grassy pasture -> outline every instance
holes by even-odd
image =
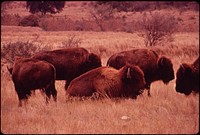
[[[175,92],[175,79],[166,85],[159,81],[152,84],[151,93],[152,97],[149,98],[145,92],[135,100],[128,99],[112,100],[108,99],[100,100],[92,100],[90,99],[82,101],[76,100],[66,102],[64,86],[64,81],[56,81],[56,88],[58,92],[58,100],[57,104],[51,100],[50,104],[46,106],[44,98],[40,92],[36,90],[36,95],[31,96],[26,107],[18,108],[18,99],[11,79],[5,67],[2,67],[1,72],[1,132],[9,134],[16,133],[21,134],[62,134],[85,133],[119,133],[142,134],[147,134],[151,133],[158,134],[195,134],[199,132],[199,95],[191,95],[187,97]],[[113,54],[120,51],[135,48],[145,48],[142,38],[137,35],[137,33],[111,32],[101,32],[59,31],[55,32],[51,31],[43,31],[38,28],[10,26],[1,26],[1,45],[11,42],[22,41],[31,41],[42,46],[48,45],[55,49],[71,35],[75,35],[76,39],[81,39],[81,42],[79,46],[87,48],[91,52],[99,54],[102,59],[103,66],[105,66],[108,58]],[[152,49],[157,49],[159,53],[168,56],[173,61],[175,73],[180,63],[194,61],[199,54],[199,33],[177,33],[174,35],[175,39],[172,43],[161,46],[152,47]]]
[[[111,19],[110,18],[110,22],[105,21],[103,24],[106,31],[124,31],[134,33],[140,29],[137,21],[142,19],[143,13],[152,13],[157,12],[168,15],[172,15],[176,18],[177,22],[177,31],[182,32],[199,32],[199,12],[195,10],[191,10],[181,9],[181,7],[177,8],[173,8],[167,7],[169,8],[163,8],[159,9],[146,10],[139,12],[122,12],[124,11],[114,13],[115,18]],[[43,19],[40,18],[40,27],[48,31],[71,31],[75,30],[82,31],[80,30],[89,31],[101,31],[91,13],[93,10],[92,1],[79,1],[71,2],[67,1],[64,8],[62,12],[53,15],[49,14]],[[2,19],[2,24],[5,25],[17,26],[22,19],[26,16],[30,15],[29,9],[26,9],[26,1],[15,1],[10,3],[9,7],[4,10],[5,15]]]
[[[191,95],[187,97],[183,95],[176,93],[174,89],[174,81],[166,86],[159,82],[155,82],[152,86],[152,98],[147,97],[146,92],[136,100],[127,99],[123,99],[115,101],[109,99],[99,100],[90,100],[90,99],[82,101],[77,100],[70,102],[65,102],[65,93],[63,87],[65,83],[56,81],[56,87],[58,91],[58,101],[56,105],[51,99],[50,104],[46,106],[44,98],[39,91],[36,91],[36,95],[30,98],[27,106],[22,108],[18,108],[17,105],[18,100],[12,82],[7,80],[2,80],[1,95],[1,132],[10,134],[15,133],[19,134],[24,133],[38,134],[43,133],[47,134],[51,133],[55,134],[76,133],[129,133],[138,134],[143,133],[147,134],[150,133],[163,134],[161,133],[170,134],[193,134],[198,132],[199,128],[199,95]]]

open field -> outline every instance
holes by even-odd
[[[182,32],[199,32],[199,14],[198,9],[196,12],[193,7],[192,10],[188,10],[177,8],[167,7],[169,8],[165,8],[153,10],[147,10],[139,12],[118,12],[114,13],[115,18],[108,20],[111,21],[107,23],[105,19],[103,24],[106,31],[122,31],[134,33],[139,30],[138,26],[137,21],[142,19],[143,13],[151,13],[158,12],[164,15],[170,15],[174,16],[177,21],[177,31]],[[92,3],[95,1],[81,1],[71,2],[67,1],[63,10],[63,11],[57,14],[51,15],[53,14],[49,14],[44,18],[40,18],[40,27],[48,31],[71,31],[75,30],[82,31],[101,31],[95,20],[92,16],[91,11],[93,11]],[[5,9],[5,16],[2,17],[1,23],[4,25],[8,25],[15,26],[19,25],[20,20],[27,16],[32,15],[26,7],[26,1],[13,1],[9,6],[9,8]],[[195,4],[199,5],[198,3]]]
[[[76,100],[66,102],[64,86],[64,81],[56,81],[56,88],[58,92],[58,100],[57,104],[51,100],[50,104],[46,106],[44,98],[39,91],[36,91],[36,95],[29,98],[29,101],[26,107],[18,108],[18,98],[9,74],[4,66],[1,71],[1,132],[10,134],[15,133],[34,134],[49,133],[53,134],[94,133],[119,133],[142,134],[147,134],[151,133],[158,134],[195,134],[199,132],[199,95],[191,95],[187,97],[175,92],[175,79],[166,85],[159,81],[152,84],[151,93],[152,97],[148,97],[146,92],[145,92],[135,100],[127,99],[122,99],[115,101],[109,99],[99,100],[92,100],[90,99],[82,101]],[[65,31],[49,32],[36,28],[27,27],[27,28],[12,26],[1,26],[1,45],[11,42],[22,41],[30,41],[41,46],[49,45],[53,49],[58,48],[60,44],[67,41],[69,36],[74,35],[77,39],[81,39],[79,46],[87,48],[90,51],[98,54],[101,56],[103,65],[105,66],[108,58],[114,53],[124,50],[135,48],[145,48],[142,38],[137,35],[137,33],[111,32],[95,32]],[[177,33],[174,35],[175,39],[172,43],[162,46],[152,47],[152,49],[156,49],[162,54],[164,54],[170,58],[174,65],[174,70],[176,71],[180,63],[185,62],[193,62],[199,54],[199,33],[192,32],[194,33]]]
[[[5,134],[99,134],[195,134],[199,133],[199,94],[193,94],[186,96],[175,91],[175,79],[171,81],[168,85],[164,85],[160,80],[151,84],[151,97],[148,97],[146,91],[135,100],[129,99],[112,99],[94,100],[90,99],[84,100],[75,99],[70,101],[66,99],[64,87],[65,81],[56,81],[55,85],[58,92],[58,100],[56,104],[52,99],[48,105],[45,104],[45,97],[38,91],[28,99],[28,105],[18,108],[18,98],[10,75],[5,67],[9,64],[5,58],[1,56],[1,132]],[[135,48],[148,48],[156,50],[161,55],[165,55],[171,59],[175,73],[181,63],[192,63],[199,55],[199,11],[191,10],[186,10],[177,8],[166,8],[158,10],[136,12],[117,12],[116,16],[123,20],[118,21],[112,20],[105,26],[106,32],[96,32],[100,30],[95,21],[91,16],[91,5],[84,1],[66,2],[65,7],[59,14],[51,15],[49,13],[45,19],[40,18],[43,24],[39,27],[25,27],[17,26],[22,18],[30,14],[26,8],[26,1],[13,1],[5,11],[1,27],[1,55],[3,50],[3,46],[7,46],[11,44],[17,46],[19,42],[29,42],[39,47],[36,52],[43,50],[40,48],[45,48],[45,50],[51,50],[60,48],[69,47],[70,40],[72,42],[71,47],[76,46],[83,47],[94,53],[98,54],[101,58],[103,67],[111,55],[118,52]],[[177,20],[176,32],[173,34],[174,40],[171,42],[165,43],[152,47],[145,47],[144,40],[139,34],[136,20],[140,20],[144,12],[148,13],[159,12],[168,15],[173,15]]]
[[[19,41],[24,42],[28,41],[40,46],[46,46],[50,49],[55,49],[60,48],[60,46],[68,41],[70,37],[74,36],[75,40],[79,40],[80,42],[77,46],[83,47],[87,49],[91,52],[98,54],[101,57],[103,65],[106,65],[107,59],[113,54],[120,51],[127,50],[135,48],[145,48],[144,42],[142,37],[138,36],[138,33],[112,32],[103,32],[81,31],[43,31],[41,28],[34,27],[6,26],[1,26],[1,32],[2,30],[1,36],[2,42],[1,40],[1,45],[6,45],[6,44]],[[174,34],[174,41],[166,44],[162,46],[149,47],[147,48],[157,49],[162,54],[166,55],[174,61],[175,69],[177,69],[180,63],[185,62],[191,62],[191,57],[193,61],[199,53],[199,36],[197,32],[180,32]]]
[[[196,134],[199,130],[199,95],[186,97],[183,95],[176,93],[174,89],[174,81],[167,86],[165,86],[159,82],[154,83],[152,89],[152,96],[150,99],[145,93],[136,100],[126,99],[122,99],[118,102],[107,99],[99,101],[92,100],[65,102],[65,95],[63,87],[64,83],[60,82],[56,82],[56,87],[58,91],[58,99],[57,106],[52,100],[48,106],[46,106],[44,97],[37,91],[36,95],[31,97],[26,108],[18,108],[17,105],[18,100],[11,81],[2,80],[1,95],[1,132],[11,134],[15,133],[19,134],[23,133],[27,134],[40,134],[44,133],[47,134],[51,133],[55,134],[88,133],[117,133],[146,134],[152,133],[159,134],[165,133],[166,134]]]

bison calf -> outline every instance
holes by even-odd
[[[47,51],[36,54],[33,56],[31,57],[33,58],[46,61],[52,64],[56,69],[56,80],[66,80],[65,89],[67,89],[69,83],[76,77],[90,70],[101,66],[101,61],[99,57],[96,54],[90,53],[85,49],[83,48],[68,48],[66,49],[60,49],[51,51]]]
[[[55,88],[55,82],[56,72],[54,66],[44,61],[36,60],[38,59],[26,58],[16,58],[13,65],[11,73],[12,73],[12,78],[15,88],[16,91],[18,95],[19,101],[19,106],[22,106],[22,100],[27,99],[31,94],[31,90],[40,89],[42,89],[46,94],[47,95],[46,100],[47,104],[50,97],[52,95],[54,99],[55,102],[57,98],[57,92]]]
[[[188,95],[193,91],[197,93],[199,92],[199,56],[192,64],[188,64],[184,63],[180,65],[179,69],[177,70],[176,77],[176,86],[175,88],[177,92],[184,93],[186,95]]]
[[[125,65],[127,63],[134,65],[137,65],[143,70],[145,78],[146,84],[146,86],[145,86],[148,91],[148,96],[150,96],[150,86],[152,82],[159,80],[161,80],[166,84],[170,81],[174,79],[174,72],[172,63],[170,59],[164,56],[159,56],[155,51],[147,49],[135,49],[118,53],[117,53],[111,56],[107,62],[107,65],[115,68],[118,69]]]
[[[128,97],[135,98],[138,96],[137,95],[141,94],[141,89],[143,89],[145,85],[145,81],[143,71],[137,66],[125,65],[125,66],[118,70],[115,69],[111,67],[102,67],[91,70],[76,78],[71,82],[67,90],[67,95],[70,96],[92,96],[93,93],[97,92],[100,96],[105,97]]]

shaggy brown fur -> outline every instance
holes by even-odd
[[[152,82],[159,80],[162,80],[166,85],[170,81],[174,79],[174,72],[172,63],[170,59],[164,56],[159,56],[155,51],[147,49],[133,49],[133,50],[121,52],[115,54],[110,57],[107,63],[107,65],[115,68],[118,69],[125,65],[127,63],[134,65],[137,65],[143,70],[145,78],[146,84],[146,89],[148,90],[148,94],[150,97],[150,86]]]
[[[188,95],[193,91],[197,93],[199,93],[199,56],[192,64],[188,64],[184,63],[180,65],[179,69],[177,70],[176,77],[177,78],[176,81],[176,88],[175,88],[177,92],[184,93],[186,95]]]
[[[12,78],[15,88],[16,91],[18,95],[19,101],[19,106],[22,106],[22,101],[20,100],[27,99],[31,94],[31,90],[39,89],[43,89],[47,96],[47,103],[51,95],[54,97],[54,101],[56,101],[57,96],[57,92],[55,88],[55,78],[56,76],[55,71],[56,73],[54,66],[44,61],[36,60],[38,59],[24,58],[18,58],[16,59],[15,59],[12,72]]]
[[[89,53],[86,49],[82,48],[69,48],[65,49],[62,49],[50,51],[42,52],[37,54],[31,57],[33,58],[41,60],[44,60],[52,64],[56,69],[56,80],[66,80],[65,89],[67,89],[68,85],[71,81],[73,79],[86,72],[90,70],[101,66],[101,62],[100,58],[96,55],[92,53]]]
[[[67,91],[67,95],[72,96],[92,96],[92,94],[96,92],[102,96],[103,97],[127,97],[136,98],[137,95],[141,94],[140,90],[144,88],[145,84],[145,82],[144,75],[141,69],[137,66],[126,65],[119,70],[117,70],[111,67],[103,67],[97,68],[87,72],[80,76],[74,79],[70,84]]]

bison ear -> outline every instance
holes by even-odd
[[[190,65],[186,64],[181,64],[180,67],[181,72],[184,73],[188,73],[192,72],[192,67]]]
[[[167,58],[163,56],[161,57],[160,57],[158,61],[158,65],[159,67],[163,67],[169,63],[170,63],[170,60]]]
[[[91,53],[87,56],[87,60],[90,62],[94,62],[97,61],[98,57],[98,56],[93,53]]]

